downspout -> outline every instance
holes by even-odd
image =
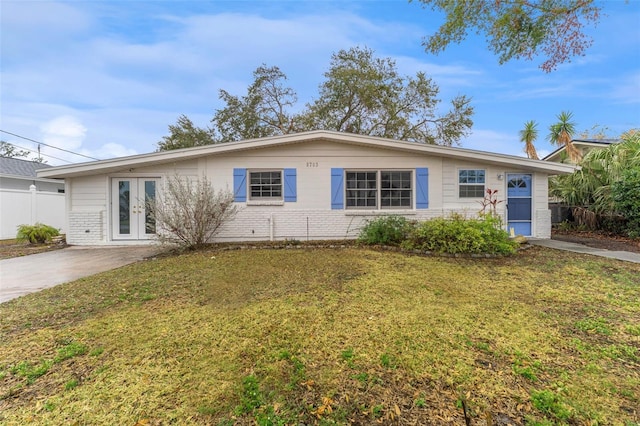
[[[269,223],[269,229],[270,241],[274,241],[274,224],[273,213],[270,214]]]

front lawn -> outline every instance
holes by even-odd
[[[640,414],[640,265],[545,249],[536,247],[507,258],[483,259],[426,257],[356,248],[272,250],[205,251],[145,261],[37,293],[0,305],[0,424],[210,424],[214,425],[347,424],[465,424],[465,411],[472,425],[530,424],[591,424],[638,425]]]

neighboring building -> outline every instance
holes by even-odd
[[[581,158],[590,151],[597,149],[601,149],[606,148],[612,144],[619,143],[620,139],[574,139],[572,142],[579,152]],[[571,208],[555,197],[549,198],[549,207],[551,211],[552,224],[556,224],[568,221],[572,221],[573,217],[571,213]],[[574,164],[566,152],[565,146],[561,146],[541,160],[548,161],[557,163]]]
[[[0,157],[0,239],[8,239],[15,238],[18,226],[24,224],[32,224],[40,222],[63,230],[65,221],[65,209],[64,196],[65,186],[64,181],[57,179],[38,178],[36,174],[38,170],[52,168],[49,165],[32,161],[14,158]]]
[[[31,185],[36,185],[38,191],[64,193],[64,181],[53,179],[37,178],[36,170],[51,168],[52,166],[42,163],[15,158],[0,157],[0,188],[3,189],[29,190]]]
[[[507,227],[522,235],[549,239],[551,230],[550,212],[548,206],[548,175],[573,173],[574,166],[493,153],[327,131],[314,131],[303,133],[234,142],[132,156],[57,167],[37,172],[41,178],[65,178],[67,203],[67,241],[71,244],[117,244],[148,241],[154,238],[155,227],[144,206],[144,197],[155,197],[165,178],[177,175],[195,178],[206,176],[216,188],[230,188],[240,209],[234,220],[224,225],[215,241],[339,239],[356,237],[364,221],[382,215],[395,214],[419,221],[456,212],[472,216],[479,212],[486,189],[497,189],[499,198],[498,213],[504,216]]]
[[[588,152],[592,150],[605,148],[612,144],[619,142],[619,139],[575,139],[571,142],[578,150],[581,158]],[[565,146],[561,146],[541,160],[559,163],[571,163],[571,159],[567,155]]]

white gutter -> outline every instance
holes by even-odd
[[[182,161],[209,155],[219,155],[225,153],[272,147],[318,140],[379,148],[445,157],[459,158],[512,166],[517,165],[533,171],[540,171],[552,174],[560,174],[571,173],[576,170],[575,166],[571,165],[534,160],[509,155],[480,151],[412,142],[392,140],[383,138],[326,131],[313,131],[308,132],[218,144],[168,151],[158,152],[118,158],[55,167],[37,171],[38,177],[69,177],[113,172],[154,165]]]

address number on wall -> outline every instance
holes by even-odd
[[[307,168],[315,168],[319,167],[319,163],[317,162],[307,162],[306,165]]]

